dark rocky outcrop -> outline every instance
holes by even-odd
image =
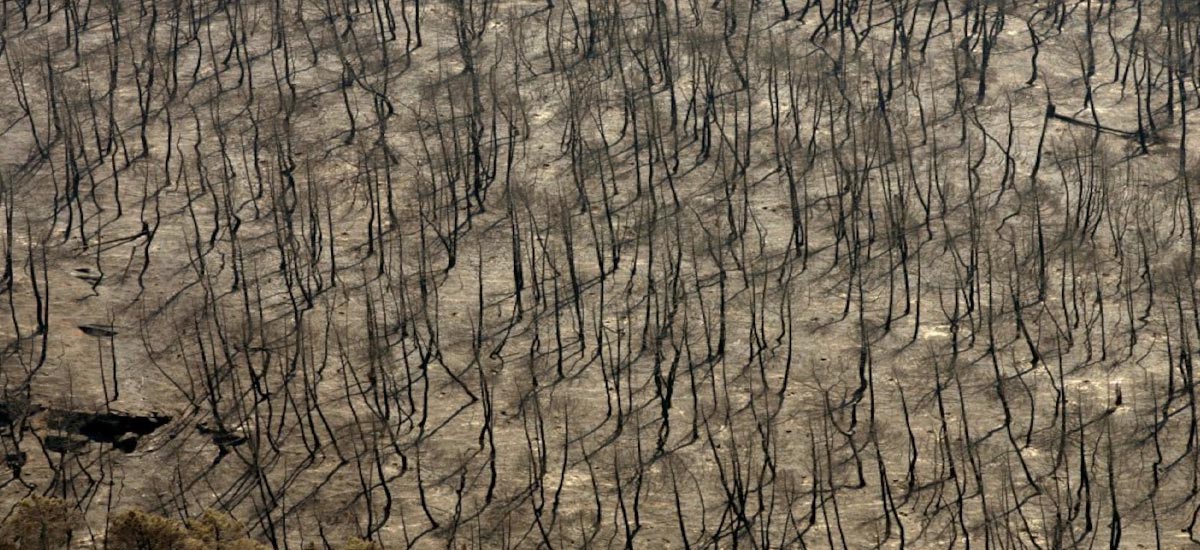
[[[64,453],[78,451],[91,442],[111,444],[115,448],[127,453],[135,450],[141,437],[148,435],[171,421],[171,417],[155,413],[137,414],[116,411],[92,412],[49,408],[24,401],[0,401],[0,433],[10,433],[15,430],[27,430],[39,424],[30,425],[25,420],[46,411],[44,427],[61,433],[47,435],[44,440],[47,449],[53,452]]]
[[[47,435],[43,442],[46,449],[52,452],[62,454],[67,454],[81,450],[89,444],[89,441],[85,438],[75,436]]]
[[[154,413],[147,415],[139,415],[116,412],[96,413],[53,409],[48,412],[47,424],[50,428],[82,436],[91,441],[101,443],[109,443],[119,450],[129,452],[135,450],[140,437],[148,435],[169,422],[172,418]]]
[[[112,326],[108,325],[88,324],[84,324],[77,327],[85,334],[89,336],[110,338],[115,336],[119,333]]]

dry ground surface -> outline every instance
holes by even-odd
[[[1200,10],[1185,0],[646,0],[24,0],[4,3],[0,23],[0,186],[5,264],[0,290],[0,429],[9,472],[0,483],[0,512],[33,493],[65,498],[87,519],[72,544],[101,548],[109,515],[134,507],[173,517],[228,510],[274,548],[328,548],[356,535],[390,548],[691,547],[967,548],[1188,547],[1199,541],[1200,457],[1194,363],[1199,330],[1195,148],[1187,131],[1198,102]]]

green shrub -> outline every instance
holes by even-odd
[[[207,511],[200,516],[189,521],[187,525],[190,540],[196,549],[213,550],[266,550],[266,546],[247,537],[245,526],[239,521],[227,514],[211,511]]]
[[[130,510],[119,515],[110,525],[106,536],[107,550],[191,550],[188,531],[180,521],[136,510]]]
[[[66,548],[73,530],[79,524],[81,517],[67,502],[61,499],[35,496],[23,499],[0,529],[0,550],[53,550]]]
[[[122,513],[110,526],[106,539],[108,550],[267,550],[265,546],[246,536],[246,530],[243,524],[227,514],[209,511],[184,523],[177,520],[134,510]]]

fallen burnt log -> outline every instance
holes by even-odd
[[[1058,113],[1056,107],[1053,103],[1048,103],[1045,115],[1046,118],[1065,122],[1069,124],[1090,128],[1098,132],[1106,133],[1119,136],[1128,139],[1137,139],[1140,143],[1144,137],[1139,131],[1130,131],[1113,128],[1101,125],[1095,122],[1090,122]]]
[[[218,456],[214,458],[212,465],[215,466],[226,456],[231,452],[233,447],[239,446],[247,442],[247,438],[241,429],[229,430],[219,426],[213,427],[202,421],[197,427],[198,431],[202,434],[209,436],[213,444],[217,446],[219,451]]]

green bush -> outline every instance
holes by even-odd
[[[189,521],[187,525],[190,539],[197,549],[212,550],[266,550],[266,546],[247,537],[245,526],[239,521],[227,514],[211,511],[207,511],[200,516]]]
[[[141,511],[131,510],[120,515],[110,527],[106,538],[108,550],[266,550],[265,546],[247,537],[244,525],[227,514],[208,511],[186,523]]]
[[[160,516],[136,510],[130,510],[119,515],[110,525],[106,536],[107,550],[192,550],[189,546],[189,533],[181,522]]]
[[[66,548],[73,530],[79,524],[81,517],[67,502],[60,499],[34,496],[22,500],[11,515],[0,528],[0,550],[53,550]]]

